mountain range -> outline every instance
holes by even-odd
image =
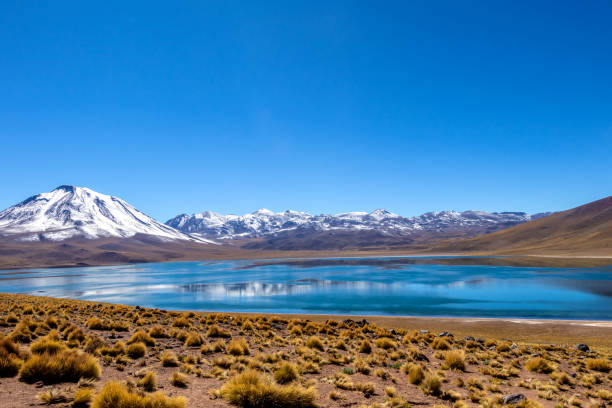
[[[612,253],[612,197],[559,213],[544,213],[531,215],[521,212],[444,211],[427,213],[412,217],[404,217],[380,208],[374,211],[316,215],[292,210],[278,213],[263,209],[244,215],[224,215],[208,211],[192,215],[181,214],[162,224],[119,198],[99,193],[87,188],[63,185],[49,192],[36,195],[0,212],[0,268],[52,266],[92,265],[180,260],[278,257],[297,256],[361,256],[365,254],[425,253],[496,254],[592,254],[608,256]]]

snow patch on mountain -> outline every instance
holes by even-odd
[[[119,198],[99,193],[87,188],[64,185],[57,188],[50,192],[39,194],[29,198],[18,204],[0,212],[0,235],[19,235],[18,239],[24,241],[33,241],[46,240],[59,241],[75,237],[81,237],[92,239],[107,237],[118,237],[127,238],[139,234],[153,235],[163,240],[191,240],[204,241],[200,238],[195,238],[153,219]]]

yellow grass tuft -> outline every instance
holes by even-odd
[[[275,381],[280,384],[287,384],[299,378],[297,367],[294,364],[286,362],[281,365],[277,371],[275,371],[274,376]]]
[[[298,385],[289,385],[283,386],[272,383],[269,379],[258,372],[253,370],[245,370],[244,372],[232,378],[220,388],[220,395],[231,404],[245,408],[262,408],[273,407],[296,408],[309,408],[316,407],[317,392],[313,387],[306,389]]]
[[[92,408],[186,408],[186,399],[183,397],[170,398],[159,392],[149,395],[141,396],[136,393],[129,391],[125,385],[119,382],[112,381],[104,385],[99,394],[95,397]]]
[[[67,350],[54,354],[45,353],[40,355],[34,355],[27,361],[22,366],[19,374],[22,381],[29,383],[40,381],[47,384],[51,384],[65,382],[77,382],[81,377],[90,378],[100,378],[100,367],[95,358],[87,354],[77,350]]]
[[[598,359],[587,359],[586,364],[588,369],[607,373],[611,371],[612,369],[612,364],[608,361],[605,359],[602,358]]]

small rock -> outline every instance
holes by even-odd
[[[43,383],[42,381],[39,381],[34,384],[36,388],[42,388],[44,384]]]
[[[465,339],[467,341],[473,341],[475,340],[474,337],[470,336],[466,336]]]
[[[519,349],[519,346],[515,343],[514,343],[509,347],[514,350]]]
[[[576,346],[577,350],[584,352],[589,352],[590,350],[589,346],[585,344],[581,343]]]
[[[453,337],[453,336],[450,332],[444,331],[439,334],[439,337]]]
[[[485,340],[480,338],[479,337],[476,341],[480,344],[484,344],[485,342]]]
[[[507,404],[517,404],[523,402],[526,398],[524,394],[521,394],[517,393],[515,394],[511,394],[507,395],[504,399],[504,403]]]
[[[423,334],[428,334],[429,332],[429,330],[420,330],[420,333]]]

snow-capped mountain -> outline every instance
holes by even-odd
[[[331,215],[327,214],[313,215],[304,212],[290,211],[275,213],[266,209],[262,209],[245,215],[224,215],[208,211],[194,215],[182,214],[169,220],[166,224],[183,232],[198,235],[223,239],[255,238],[292,230],[316,231],[335,230],[374,230],[402,235],[417,231],[440,232],[477,227],[493,227],[497,229],[505,228],[537,218],[543,214],[531,215],[521,212],[507,212],[491,213],[479,211],[458,212],[454,211],[431,212],[415,217],[403,217],[383,209],[378,209],[369,213],[365,212],[353,212]]]
[[[127,238],[139,234],[151,235],[164,240],[193,240],[204,241],[200,238],[192,237],[153,219],[119,198],[99,193],[87,188],[63,185],[49,192],[36,195],[18,204],[0,212],[0,236],[18,235],[18,239],[24,241],[37,241],[42,240],[59,241],[75,237],[93,239],[107,237],[116,237]]]

